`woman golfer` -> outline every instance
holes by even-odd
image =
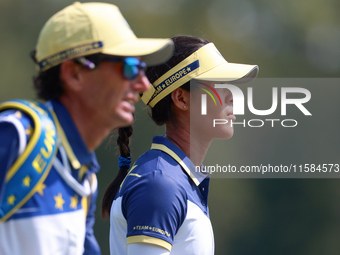
[[[221,139],[229,139],[233,134],[233,127],[229,125],[219,125],[214,129],[210,120],[219,118],[234,120],[233,109],[233,98],[231,92],[227,89],[215,89],[221,102],[215,106],[213,100],[207,100],[207,107],[209,114],[201,116],[201,98],[207,89],[213,88],[212,83],[237,83],[244,82],[256,77],[259,68],[255,65],[232,64],[226,61],[213,44],[200,38],[185,36],[171,38],[176,46],[172,57],[165,63],[148,69],[147,76],[152,84],[152,89],[142,94],[142,100],[151,107],[151,116],[157,125],[165,125],[166,129],[164,136],[157,136],[153,138],[151,148],[138,159],[128,172],[129,158],[128,140],[132,132],[130,128],[121,129],[118,141],[121,152],[120,162],[121,168],[117,177],[108,188],[103,200],[103,213],[110,215],[110,254],[147,255],[161,254],[184,255],[196,254],[203,255],[214,255],[214,238],[207,204],[209,184],[209,174],[201,170],[205,167],[200,167],[212,140],[216,138]]]

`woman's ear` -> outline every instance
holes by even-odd
[[[81,71],[83,67],[71,60],[66,60],[61,64],[60,73],[61,80],[63,81],[64,86],[68,89],[72,90],[77,91],[81,90],[82,86],[81,79]]]
[[[175,107],[181,110],[185,111],[189,109],[190,103],[190,92],[185,90],[182,88],[178,88],[171,93],[171,97]]]

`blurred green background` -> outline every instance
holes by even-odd
[[[104,1],[118,5],[130,25],[138,37],[169,37],[181,34],[203,37],[213,41],[227,61],[260,65],[260,78],[279,78],[306,77],[313,78],[340,77],[340,0],[296,0],[147,0],[141,1],[121,0],[119,1]],[[340,251],[340,204],[340,179],[241,179],[213,178],[211,182],[210,199],[210,212],[215,235],[216,254],[221,255],[275,254],[338,255]],[[12,98],[35,98],[31,77],[37,71],[29,56],[29,52],[34,48],[38,34],[45,21],[54,13],[73,2],[65,0],[0,0],[0,54],[2,58],[0,62],[0,101]],[[162,134],[165,130],[156,127],[149,119],[146,107],[139,101],[131,147],[134,160],[149,147],[153,135]],[[117,148],[113,139],[107,139],[97,151],[98,159],[102,167],[98,176],[99,186],[99,197],[97,205],[100,210],[102,195],[118,169],[117,164]],[[95,232],[104,254],[109,254],[109,220],[101,220],[101,213],[98,209]],[[255,156],[261,154],[260,145],[252,144],[240,154],[232,153],[233,157],[252,157],[255,152],[249,148],[254,147],[256,151]],[[246,143],[241,136],[236,136],[237,142]],[[278,150],[281,156],[285,157],[285,149]],[[334,140],[339,142],[339,135],[335,132]],[[309,150],[314,146],[312,142],[308,146]],[[322,153],[328,154],[327,147]],[[313,141],[313,133],[309,137]],[[335,110],[333,117],[338,115]]]

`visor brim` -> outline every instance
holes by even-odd
[[[244,83],[249,82],[254,79],[257,75],[259,71],[259,67],[256,65],[250,65],[231,63],[226,62],[194,78],[196,80],[206,81],[219,82],[226,82],[233,81],[233,83]]]

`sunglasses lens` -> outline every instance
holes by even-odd
[[[125,58],[125,61],[123,69],[123,76],[127,79],[131,80],[135,78],[136,78],[139,73],[140,70],[145,70],[146,65],[145,64],[145,63],[140,61],[139,59],[131,57],[127,57],[129,58]]]

